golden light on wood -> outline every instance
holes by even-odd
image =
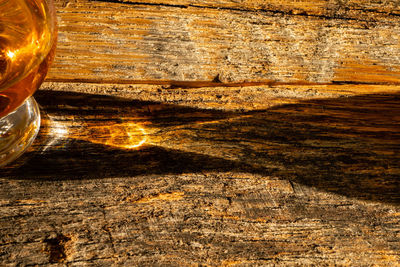
[[[175,266],[198,265],[226,266],[241,265],[359,265],[397,266],[400,261],[400,37],[400,1],[258,0],[220,0],[216,1],[174,0],[93,1],[87,0],[57,0],[60,36],[55,60],[45,84],[37,94],[44,118],[42,129],[26,160],[2,170],[0,192],[1,265],[52,265],[52,253],[62,254],[56,265],[148,265],[152,263]]]
[[[52,117],[43,120],[43,124],[44,126],[42,132],[50,137],[50,141],[45,145],[44,150],[51,146],[57,145],[62,140],[73,140],[71,139],[86,141],[93,143],[129,150],[132,149],[138,149],[147,142],[147,134],[144,128],[136,123],[130,122],[113,123],[106,125],[91,125],[87,123],[77,121],[75,125],[72,127],[61,121],[57,120],[57,118]]]
[[[91,141],[90,142],[119,148],[124,149],[136,149],[142,146],[146,141],[146,131],[142,127],[135,123],[129,122],[125,122],[123,123],[118,123],[110,125],[102,126],[92,126],[87,129],[88,133],[87,137],[81,136],[81,140]]]

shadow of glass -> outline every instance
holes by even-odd
[[[285,179],[330,192],[361,199],[400,204],[400,98],[398,94],[376,95],[364,95],[346,98],[309,100],[294,104],[275,107],[270,109],[245,112],[231,112],[183,107],[176,105],[131,100],[117,97],[46,91],[39,91],[36,97],[46,114],[42,130],[31,150],[20,160],[1,171],[3,176],[15,179],[49,180],[121,177],[133,177],[139,175],[193,173],[209,171],[225,171],[253,173]],[[128,124],[136,124],[142,131],[135,131],[136,139],[120,130]]]

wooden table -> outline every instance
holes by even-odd
[[[138,266],[166,265],[171,266],[336,265],[363,266],[370,265],[391,266],[400,265],[400,11],[399,1],[229,0],[200,1],[189,0],[57,0],[59,23],[59,41],[56,58],[46,82],[35,95],[42,109],[42,127],[38,138],[28,152],[16,162],[0,171],[0,258],[2,266],[48,265],[63,266],[106,266],[115,265]]]

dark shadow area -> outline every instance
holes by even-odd
[[[55,134],[43,128],[31,150],[21,159],[1,171],[2,176],[14,179],[49,180],[121,177],[133,177],[139,175],[193,173],[212,171],[225,171],[253,173],[285,179],[330,192],[361,199],[400,204],[400,94],[364,95],[346,98],[309,100],[295,104],[278,106],[270,109],[247,112],[230,112],[191,108],[168,104],[137,101],[115,97],[62,92],[38,91],[36,98],[46,116],[54,117],[73,128],[81,128],[82,136],[67,136],[51,144]],[[157,130],[154,135],[160,140],[160,146],[153,143],[134,150],[129,150],[89,141],[85,136],[85,126],[90,125],[107,125],[125,121],[133,121]],[[163,142],[177,146],[162,146]]]

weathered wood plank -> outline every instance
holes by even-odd
[[[103,177],[118,176],[121,172],[127,174],[197,172],[203,170],[223,171],[235,169],[281,177],[349,196],[398,203],[398,185],[400,154],[400,113],[397,86],[392,86],[392,93],[349,96],[349,91],[336,97],[307,99],[299,97],[282,96],[282,91],[269,88],[248,88],[241,91],[232,88],[228,98],[238,103],[230,105],[218,93],[218,88],[213,88],[220,109],[209,109],[218,105],[212,104],[206,109],[190,104],[184,105],[184,99],[194,99],[190,95],[202,98],[196,90],[174,90],[174,93],[158,94],[154,87],[143,86],[141,90],[147,92],[146,96],[132,92],[133,86],[120,86],[124,91],[114,85],[90,85],[87,91],[95,89],[106,96],[73,93],[44,91],[42,102],[48,112],[47,128],[42,131],[42,143],[36,148],[46,153],[35,160],[44,161],[55,160],[55,165],[64,166],[55,170],[40,168],[41,164],[29,164],[14,175],[53,177],[53,175],[67,177],[71,175],[71,167],[77,176]],[[276,95],[275,100],[254,109],[242,104],[244,99],[251,104],[264,90]],[[124,98],[107,95],[111,89],[121,93],[127,92]],[[58,146],[51,147],[61,140],[65,151]],[[89,157],[81,158],[82,153],[94,153]],[[204,87],[204,96],[210,95]],[[163,101],[152,100],[149,95]],[[111,159],[104,151],[114,155]],[[57,88],[65,91],[65,85]],[[146,161],[151,161],[149,170]],[[91,167],[101,165],[97,170]],[[227,88],[221,88],[221,94]],[[65,158],[66,151],[70,156]],[[382,178],[386,182],[380,184]],[[56,89],[58,84],[52,84]]]
[[[398,1],[247,1],[218,0],[214,1],[171,0],[123,1],[57,0],[60,34],[56,61],[49,75],[48,81],[66,81],[45,84],[37,95],[43,114],[41,133],[31,148],[20,160],[0,171],[0,265],[43,265],[54,264],[107,266],[112,265],[240,266],[278,264],[283,265],[397,265],[400,261],[400,161],[399,12]]]
[[[135,85],[47,83],[36,96],[43,109],[43,128],[32,149],[16,163],[1,171],[0,188],[0,260],[5,264],[39,264],[58,263],[100,265],[120,264],[137,265],[189,265],[194,264],[223,265],[304,264],[394,265],[400,261],[400,201],[399,197],[400,157],[400,112],[398,86],[356,85],[277,87],[260,86],[240,88],[163,89],[163,86]],[[263,95],[272,100],[264,102],[256,97]],[[130,147],[141,142],[145,136],[145,142],[139,147]]]
[[[120,3],[139,5],[158,6],[188,8],[192,7],[197,8],[222,9],[244,11],[258,11],[301,16],[316,16],[328,18],[366,20],[383,20],[388,17],[394,17],[400,15],[399,1],[375,1],[353,0],[342,1],[322,0],[290,0],[286,1],[274,0],[242,0],[238,1],[226,0],[206,0],[201,2],[193,0],[139,0],[135,1],[123,0],[96,0],[98,1]],[[56,0],[62,8],[78,0]]]
[[[356,17],[352,19],[338,17],[308,16],[258,10],[234,10],[227,8],[210,8],[163,4],[126,3],[93,1],[80,1],[58,2],[58,12],[60,29],[59,42],[55,63],[49,74],[49,80],[58,81],[84,81],[122,83],[137,82],[183,81],[262,82],[280,81],[285,83],[290,82],[327,83],[336,81],[376,83],[399,83],[400,26],[395,5],[354,2],[332,4],[343,9],[356,8],[349,13],[356,14],[357,6],[362,6],[364,10],[373,9],[372,18]]]
[[[285,95],[283,90],[259,87],[236,90],[230,87],[231,93],[228,97],[234,103],[227,103],[222,96],[227,88],[212,88],[215,95],[213,101],[193,101],[209,105],[206,110],[188,102],[184,107],[185,99],[201,98],[210,95],[206,88],[199,90],[176,90],[172,92],[159,94],[155,86],[135,87],[145,93],[136,93],[133,86],[91,85],[86,90],[109,94],[110,89],[125,94],[124,98],[47,91],[42,102],[49,112],[38,150],[51,151],[43,159],[48,162],[48,158],[56,160],[57,165],[66,166],[64,171],[39,168],[30,165],[18,172],[28,176],[70,175],[73,167],[75,175],[98,177],[117,174],[125,169],[133,175],[148,171],[146,161],[154,159],[154,172],[192,172],[202,168],[214,170],[219,166],[224,170],[235,168],[276,175],[309,183],[307,177],[313,177],[312,184],[337,193],[353,196],[359,193],[369,199],[379,199],[397,203],[398,182],[396,177],[400,175],[398,165],[399,133],[399,120],[398,91],[387,93],[349,96],[350,92],[336,92],[338,97],[305,99],[295,92],[296,97]],[[246,101],[251,102],[264,92],[269,91],[270,102],[259,99],[255,109],[242,104]],[[58,146],[51,147],[61,140],[72,141],[72,147],[67,143],[63,145],[70,156],[66,158]],[[116,160],[109,161],[107,154],[98,153],[108,147],[115,153]],[[204,163],[210,156],[216,162],[208,167]],[[81,155],[89,152],[94,154],[90,158],[80,159]],[[164,158],[177,158],[166,167]],[[96,171],[91,169],[100,160],[102,167]],[[337,177],[333,186],[327,177]],[[383,176],[386,180],[385,184],[378,185]],[[350,186],[342,181],[351,181],[355,185]],[[150,95],[163,101],[152,101]],[[135,158],[135,164],[128,160],[131,156]],[[140,153],[128,150],[140,148]],[[384,189],[387,193],[374,194]],[[65,90],[65,85],[57,88]],[[219,110],[209,108],[219,106]],[[80,146],[80,141],[87,145]],[[129,153],[122,153],[127,148]],[[185,153],[192,156],[185,157]]]
[[[399,208],[382,204],[374,204],[325,193],[315,189],[295,183],[291,186],[288,181],[262,175],[258,176],[246,173],[214,172],[205,172],[194,174],[164,175],[140,175],[135,177],[49,181],[6,180],[2,177],[0,190],[1,260],[3,264],[44,264],[63,262],[72,265],[149,265],[162,265],[187,266],[199,264],[214,266],[221,265],[232,266],[276,264],[308,264],[367,265],[372,262],[378,265],[396,265],[399,261]]]
[[[168,82],[159,85],[137,84],[109,84],[58,82],[47,82],[42,85],[42,90],[51,91],[61,91],[120,97],[142,101],[152,101],[167,104],[178,104],[181,106],[204,109],[215,109],[229,111],[235,111],[239,110],[246,111],[266,109],[276,106],[287,104],[295,104],[305,100],[316,99],[327,99],[353,97],[358,95],[373,94],[398,94],[400,91],[400,86],[392,85],[341,84],[301,85],[285,85],[281,84],[242,86],[226,86],[226,84],[216,83],[186,82],[174,82],[172,85]],[[199,88],[194,88],[190,86],[202,86]]]

